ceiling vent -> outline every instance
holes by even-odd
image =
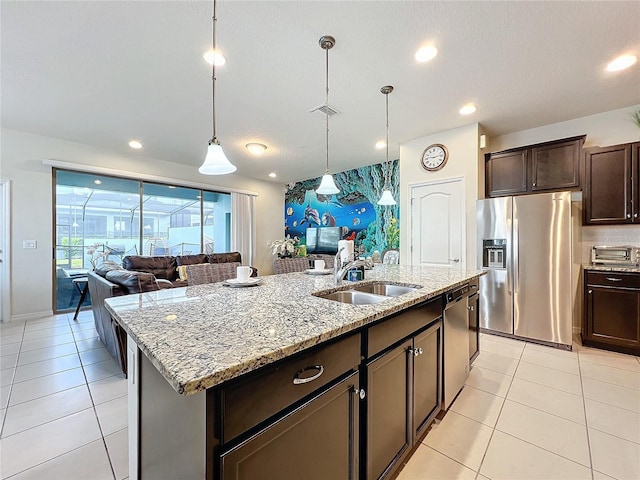
[[[317,112],[322,114],[327,115],[330,117],[338,113],[340,113],[332,107],[326,104],[323,104],[316,107],[315,107],[308,112],[312,113]]]

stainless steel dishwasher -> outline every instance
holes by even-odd
[[[443,409],[447,410],[463,386],[469,374],[469,331],[468,298],[471,292],[468,283],[447,293],[445,298],[444,323],[444,348],[443,379],[444,383],[443,394]]]

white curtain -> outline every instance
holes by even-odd
[[[239,193],[231,192],[231,251],[237,251],[242,254],[243,265],[253,266],[255,242],[255,227],[254,210],[255,196]]]

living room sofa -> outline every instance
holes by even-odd
[[[124,374],[127,375],[126,342],[126,333],[112,318],[104,303],[105,299],[118,296],[187,286],[187,279],[181,279],[180,267],[192,264],[241,262],[241,254],[237,252],[204,254],[177,256],[124,256],[122,266],[113,262],[105,262],[94,270],[87,273],[89,290],[92,301],[92,308],[96,329],[100,339],[120,366]],[[252,276],[257,276],[257,269],[253,268]]]

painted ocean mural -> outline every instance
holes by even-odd
[[[285,195],[285,234],[299,238],[303,245],[306,240],[306,228],[311,227],[342,227],[342,238],[354,240],[356,249],[360,255],[370,255],[377,249],[380,253],[387,248],[398,248],[399,241],[398,232],[398,206],[383,207],[376,204],[384,188],[384,173],[385,164],[378,164],[333,174],[335,182],[341,193],[329,196],[316,194],[315,190],[320,184],[320,177],[290,184]],[[390,187],[393,195],[398,201],[398,160],[390,162]]]

